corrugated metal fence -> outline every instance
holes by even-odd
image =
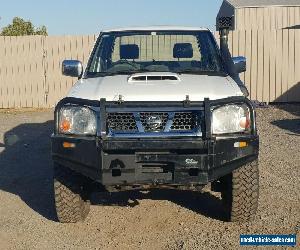
[[[235,31],[230,34],[229,39],[230,49],[233,56],[240,55],[244,55],[247,59],[247,69],[246,73],[242,74],[242,78],[249,90],[251,99],[267,102],[300,102],[300,30],[292,29],[285,29],[281,30],[275,30],[265,31],[261,30]]]
[[[94,34],[90,36],[56,36],[0,37],[0,108],[39,107],[53,107],[58,100],[64,97],[76,79],[66,77],[61,75],[61,63],[63,59],[77,59],[86,63],[96,37]],[[242,75],[242,79],[246,84],[251,95],[251,99],[267,102],[300,102],[300,30],[288,30],[261,31],[263,30],[235,31],[231,32],[229,39],[229,45],[233,55],[243,55],[247,57],[248,61],[247,72]],[[218,40],[217,32],[216,36]]]
[[[53,107],[61,98],[65,96],[68,91],[77,78],[64,77],[61,73],[61,63],[63,59],[77,59],[86,62],[96,37],[94,34],[89,36],[46,36],[4,37],[0,36],[0,108],[36,107],[41,108]]]

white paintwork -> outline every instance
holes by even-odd
[[[148,26],[146,27],[135,27],[117,28],[113,29],[103,30],[103,32],[115,32],[132,31],[208,31],[209,29],[201,27],[194,27],[176,26]]]
[[[159,80],[143,82],[141,81],[133,82],[129,80],[130,75],[119,75],[85,79],[81,79],[73,86],[68,95],[69,97],[73,97],[92,100],[100,100],[100,98],[106,98],[107,101],[116,101],[119,99],[119,95],[122,95],[124,101],[181,101],[186,99],[186,95],[189,95],[191,101],[202,101],[206,98],[210,98],[212,100],[235,96],[244,96],[236,83],[229,77],[201,75],[182,74],[178,76],[180,80],[178,81]],[[145,73],[152,75],[159,75],[156,73]],[[161,74],[170,75],[171,73],[158,73]]]
[[[107,101],[118,101],[121,94],[124,101],[180,101],[185,100],[188,94],[191,101],[203,101],[205,97],[213,100],[236,96],[243,96],[243,94],[235,81],[231,77],[184,74],[178,74],[170,72],[148,72],[146,73],[140,73],[132,75],[120,75],[83,79],[78,80],[76,84],[72,88],[68,94],[68,97],[72,97],[93,100],[99,100],[104,97]],[[197,27],[167,26],[151,26],[147,27],[131,27],[106,30],[104,32],[139,31],[161,31],[165,30],[178,31],[200,31],[202,30],[209,31],[209,29]],[[156,76],[176,76],[177,80],[132,81],[132,77],[143,75]]]

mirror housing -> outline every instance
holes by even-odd
[[[246,58],[241,56],[237,56],[239,57],[232,57],[232,58],[234,65],[235,70],[237,73],[241,73],[246,71]]]
[[[77,60],[64,60],[62,63],[62,74],[66,76],[77,77],[81,77],[83,73],[83,66],[81,62]]]

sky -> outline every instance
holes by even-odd
[[[163,25],[171,25],[194,26],[206,27],[215,30],[215,18],[223,0],[105,0],[7,0],[0,0],[0,29],[12,22],[13,17],[17,16],[31,21],[36,26],[46,25],[49,35],[74,35],[95,34],[104,29],[132,26]]]

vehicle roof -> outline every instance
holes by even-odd
[[[163,31],[167,30],[176,31],[207,31],[210,29],[199,27],[195,27],[177,26],[148,26],[146,27],[133,27],[117,28],[104,30],[101,32],[114,32],[133,31]]]

